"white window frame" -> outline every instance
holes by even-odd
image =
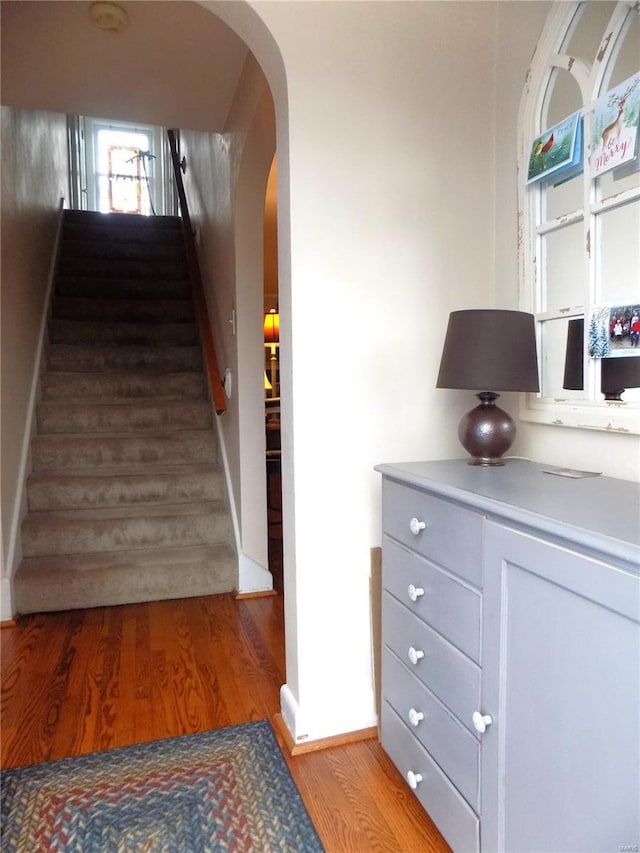
[[[597,199],[595,182],[591,179],[589,162],[591,113],[598,95],[607,90],[605,76],[620,47],[619,36],[629,15],[640,11],[634,0],[621,0],[615,6],[591,68],[583,60],[558,52],[570,33],[580,2],[557,2],[550,12],[531,64],[523,92],[518,119],[518,167],[520,308],[536,315],[539,354],[542,358],[542,322],[556,318],[584,317],[587,329],[590,305],[597,304],[597,275],[594,251],[590,251],[589,241],[596,232],[594,225],[598,213],[640,198],[640,186],[630,189],[601,201]],[[573,76],[580,90],[584,123],[584,176],[573,179],[583,181],[583,207],[553,220],[542,222],[544,188],[541,184],[525,185],[531,142],[545,130],[544,99],[552,73],[556,68],[565,70]],[[588,399],[568,399],[546,398],[538,394],[521,395],[520,415],[523,420],[554,425],[640,434],[640,404],[621,401],[605,401],[599,391],[600,361],[586,357],[584,379],[585,395]],[[543,311],[543,270],[540,262],[542,235],[579,221],[583,222],[583,253],[585,296],[584,305],[566,306],[554,311]]]

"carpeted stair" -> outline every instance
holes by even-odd
[[[32,471],[27,483],[28,511],[22,526],[23,559],[15,578],[16,610],[21,613],[71,609],[226,592],[234,587],[235,561],[224,480],[218,464],[217,443],[187,274],[181,224],[178,218],[66,211],[51,313],[35,435],[31,445]]]

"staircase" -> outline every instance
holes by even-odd
[[[16,608],[19,613],[63,610],[227,592],[235,586],[235,560],[224,479],[217,460],[217,444],[187,272],[181,222],[178,218],[65,211],[62,241],[53,298],[37,416],[37,432],[31,443],[32,472],[27,483],[28,511],[22,526],[22,562],[14,580]]]

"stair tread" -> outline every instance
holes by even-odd
[[[186,300],[152,299],[122,299],[110,297],[100,298],[96,297],[56,295],[52,304],[52,317],[56,320],[81,320],[87,315],[87,322],[99,315],[102,321],[119,322],[115,317],[124,315],[123,322],[142,322],[153,324],[171,322],[192,322],[195,314],[192,304]],[[175,314],[181,315],[176,319]],[[128,319],[130,315],[134,319]]]
[[[43,400],[39,405],[51,403],[67,407],[72,406],[79,407],[85,405],[89,406],[100,405],[131,405],[137,407],[149,405],[162,405],[170,403],[177,404],[186,404],[203,402],[210,406],[208,399],[201,394],[197,396],[180,396],[148,397],[144,395],[103,395],[99,397],[90,397],[67,395],[54,398],[50,396]]]
[[[116,565],[120,567],[132,564],[138,566],[159,564],[172,566],[177,562],[198,562],[235,556],[232,548],[227,542],[211,545],[198,545],[167,547],[160,549],[137,549],[109,552],[89,552],[85,553],[26,557],[21,562],[19,573],[45,566],[49,572],[63,572],[68,569],[101,569]]]
[[[172,378],[183,378],[187,376],[200,377],[203,375],[201,370],[167,371],[160,374],[154,371],[130,370],[132,371],[114,370],[101,370],[99,375],[115,379],[119,378],[130,381],[136,378],[152,378],[156,381],[160,376],[168,380]],[[73,378],[95,378],[95,372],[91,371],[49,371],[42,376],[45,382],[53,376],[54,380],[60,380],[64,377]]]
[[[169,465],[162,463],[150,464],[146,467],[130,467],[124,468],[66,469],[39,471],[32,472],[29,476],[29,480],[43,482],[61,480],[93,479],[98,478],[106,481],[110,479],[116,480],[140,478],[147,478],[157,476],[190,476],[194,474],[204,473],[208,476],[222,476],[223,472],[218,464],[204,462],[196,464],[181,464]]]
[[[143,409],[153,407],[164,407],[181,409],[186,407],[211,408],[208,400],[203,398],[183,399],[175,399],[144,397],[128,398],[110,398],[102,396],[98,398],[67,398],[59,400],[43,400],[38,406],[52,409],[59,408],[66,410],[71,409],[80,409],[94,406],[125,409]]]
[[[226,511],[226,504],[220,500],[191,502],[180,504],[145,505],[131,504],[114,507],[44,510],[29,511],[24,520],[27,525],[32,522],[38,523],[95,521],[99,520],[104,521],[135,518],[157,518],[199,515],[211,515]]]
[[[153,252],[160,251],[184,255],[184,243],[181,241],[169,243],[164,239],[162,234],[156,234],[157,240],[143,239],[136,239],[135,235],[129,234],[130,239],[116,239],[105,242],[104,238],[109,236],[109,230],[103,229],[101,233],[78,235],[64,234],[62,244],[63,250],[74,254],[79,251],[97,252],[110,251],[117,253],[133,249]],[[149,231],[144,231],[145,236],[151,235]],[[121,231],[120,238],[125,235]],[[109,253],[103,256],[109,258]]]
[[[133,278],[122,275],[115,278],[108,278],[100,276],[82,276],[59,272],[56,276],[56,295],[67,296],[71,295],[65,291],[69,288],[79,287],[84,295],[91,289],[91,299],[97,299],[102,298],[123,300],[130,299],[138,302],[143,299],[152,301],[159,298],[163,301],[184,301],[191,302],[192,296],[188,279],[167,279],[160,276],[152,279]],[[166,290],[173,291],[173,296],[167,295]],[[145,292],[143,297],[140,291],[140,287]],[[100,296],[105,290],[108,295]],[[127,292],[135,294],[127,296]]]
[[[69,273],[59,273],[56,276],[56,283],[62,282],[63,284],[80,283],[86,288],[89,285],[95,285],[98,289],[102,285],[112,286],[115,280],[120,284],[129,284],[138,286],[140,283],[140,278],[129,278],[126,276],[116,279],[110,277],[95,275],[90,276],[82,275],[72,275]],[[146,284],[158,289],[169,286],[176,287],[176,279],[172,278],[162,278],[161,276]],[[191,292],[186,290],[187,295],[180,299],[173,299],[163,295],[162,300],[168,302],[176,302],[191,301]],[[91,296],[81,297],[79,298],[100,299],[113,299],[113,296],[103,296],[99,294],[92,294]],[[123,298],[134,299],[135,297],[128,296]],[[115,299],[122,299],[121,295]]]
[[[180,345],[170,344],[164,344],[156,346],[145,344],[119,344],[115,345],[111,343],[107,344],[87,344],[49,343],[47,349],[66,350],[74,351],[81,350],[99,351],[102,352],[106,350],[129,351],[136,353],[146,350],[154,352],[160,350],[177,351],[194,350],[201,351],[200,346],[195,344]]]
[[[129,432],[112,432],[107,435],[99,432],[91,433],[83,432],[79,433],[49,434],[44,435],[40,434],[34,436],[32,441],[40,442],[41,440],[52,441],[68,441],[89,439],[95,441],[104,441],[108,439],[122,439],[148,442],[154,439],[175,441],[177,437],[175,430],[146,431],[144,436]],[[192,430],[184,429],[180,431],[180,435],[195,436],[208,436],[214,431],[211,429],[198,429]]]
[[[197,325],[193,318],[182,320],[162,319],[147,320],[143,319],[131,320],[93,319],[60,317],[54,317],[49,320],[49,328],[72,331],[79,327],[100,331],[112,328],[124,331],[136,331],[142,329],[152,328],[154,332],[159,330],[167,333],[173,330],[183,331],[185,327],[192,327]]]
[[[181,218],[175,215],[167,214],[160,214],[148,215],[137,213],[128,213],[114,212],[105,213],[98,211],[69,208],[64,210],[63,215],[65,222],[84,223],[97,223],[111,227],[141,227],[156,228],[160,230],[165,227],[172,227],[181,228]]]

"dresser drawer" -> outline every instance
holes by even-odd
[[[384,649],[382,665],[382,696],[393,708],[400,718],[436,761],[466,800],[475,810],[479,812],[479,767],[480,745],[478,740],[454,718],[424,685],[389,650]]]
[[[475,661],[480,662],[481,598],[480,594],[386,536],[383,542],[383,587],[413,612]]]
[[[479,853],[479,819],[427,752],[404,724],[387,702],[383,700],[381,712],[381,744],[407,782],[409,771],[422,777],[417,784],[415,794],[455,853]]]
[[[384,532],[424,556],[444,566],[479,587],[482,583],[482,534],[484,517],[480,514],[456,505],[444,500],[385,478],[382,491]],[[411,529],[412,518],[424,523],[425,527],[414,534]]]
[[[480,706],[480,669],[477,665],[385,591],[382,603],[382,618],[384,643],[450,709],[469,730],[473,732],[472,715]],[[414,665],[410,660],[411,649],[422,655]]]

